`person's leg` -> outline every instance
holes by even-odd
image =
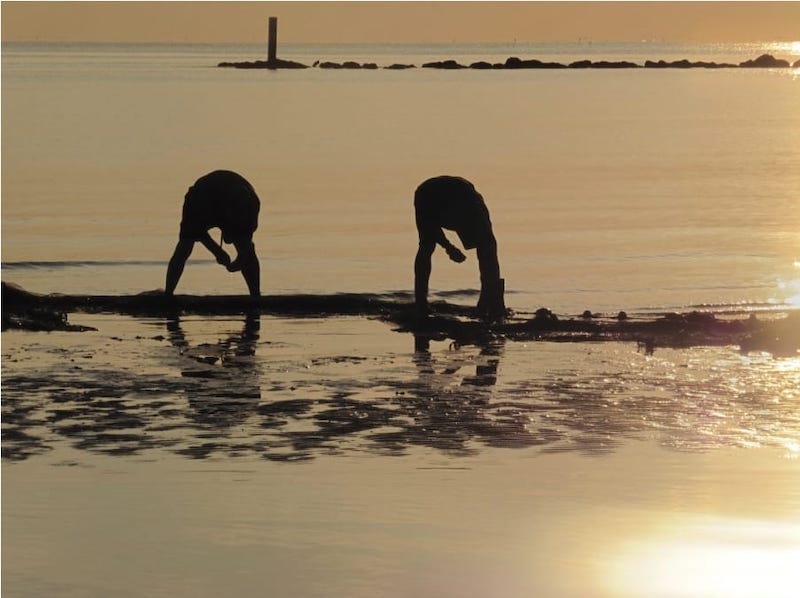
[[[435,242],[426,241],[420,240],[418,251],[414,263],[415,282],[414,287],[416,309],[420,312],[427,312],[428,306],[428,299],[429,281],[432,267],[431,262],[432,255],[436,246]]]
[[[186,262],[192,252],[194,241],[187,239],[179,239],[168,265],[165,286],[165,295],[172,295],[181,277]]]
[[[478,304],[479,311],[491,316],[497,316],[504,315],[505,310],[503,281],[500,277],[500,272],[496,240],[491,233],[487,239],[478,244],[476,250],[479,263],[481,286],[481,292]]]
[[[256,297],[260,297],[260,264],[252,240],[237,240],[233,242],[237,250],[237,258],[229,267],[229,271],[241,270],[244,279],[246,283],[251,296]]]

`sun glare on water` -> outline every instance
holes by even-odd
[[[795,260],[793,264],[795,269],[798,273],[798,275],[788,280],[783,280],[778,282],[778,290],[783,297],[782,299],[790,308],[800,308],[800,260]]]
[[[787,301],[791,306],[800,308],[800,276],[793,281],[793,282],[789,284],[789,296],[787,297]],[[797,260],[793,263],[796,270],[800,271],[800,260]]]
[[[800,56],[800,41],[794,41],[792,42],[775,42],[767,44],[765,50],[769,52],[778,53],[786,53],[791,55],[794,57]]]
[[[612,569],[612,584],[616,595],[622,597],[647,596],[651,598],[785,598],[796,597],[800,583],[800,522],[793,523],[720,519],[700,520],[688,523],[661,536],[641,540],[630,547]]]

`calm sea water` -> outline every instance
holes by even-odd
[[[98,329],[84,333],[6,331],[2,337],[3,501],[3,591],[13,596],[300,596],[499,598],[788,598],[796,596],[800,535],[798,469],[800,450],[800,360],[713,346],[639,353],[633,343],[494,343],[459,348],[442,339],[417,352],[412,337],[365,318],[140,318],[103,314],[70,314],[70,321]],[[252,181],[264,203],[257,239],[266,293],[410,290],[415,242],[412,190],[428,176],[449,172],[470,178],[487,199],[496,229],[510,305],[524,311],[545,305],[557,312],[682,309],[692,306],[776,311],[800,304],[800,79],[789,70],[459,71],[239,71],[215,68],[219,61],[259,58],[258,46],[3,45],[2,68],[2,278],[40,292],[127,293],[160,287],[177,232],[183,193],[199,175],[216,168],[236,169]],[[417,63],[433,59],[502,60],[509,56],[555,60],[683,59],[739,62],[767,52],[794,60],[793,46],[675,46],[664,44],[283,47],[284,58]],[[244,283],[209,261],[198,248],[178,291],[202,293],[244,293]],[[431,285],[440,292],[477,288],[475,257],[459,267],[438,255]],[[473,292],[448,296],[448,300],[475,301]]]
[[[165,263],[175,242],[183,193],[197,177],[215,168],[235,169],[251,180],[264,202],[256,239],[267,293],[408,290],[412,285],[411,265],[416,246],[411,197],[417,184],[429,176],[451,172],[471,179],[487,200],[498,237],[509,305],[525,309],[546,305],[555,311],[672,309],[699,305],[763,307],[800,303],[800,80],[793,70],[696,70],[440,71],[420,68],[406,71],[246,71],[216,68],[218,61],[261,58],[262,47],[3,44],[2,239],[3,278],[40,292],[127,293],[162,287]],[[509,55],[567,62],[581,58],[635,61],[684,58],[737,63],[766,52],[795,61],[800,50],[792,45],[543,44],[498,46],[286,46],[279,55],[309,64],[318,59],[414,63],[442,59],[503,61]],[[178,291],[204,293],[244,292],[244,282],[214,264],[200,247]],[[478,286],[475,256],[460,267],[437,255],[432,280],[433,290],[474,289]]]

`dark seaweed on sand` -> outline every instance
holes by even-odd
[[[67,314],[73,312],[98,313],[115,313],[146,316],[166,316],[178,314],[230,315],[250,312],[299,317],[361,316],[382,320],[395,326],[395,330],[414,333],[420,339],[439,340],[449,339],[458,345],[481,344],[494,338],[522,341],[556,341],[561,342],[606,341],[636,342],[645,352],[652,353],[656,347],[676,347],[737,345],[744,351],[765,351],[782,356],[796,356],[800,348],[800,312],[792,310],[781,316],[759,318],[754,314],[736,317],[708,312],[669,313],[630,319],[623,312],[606,317],[586,313],[575,317],[560,316],[542,307],[530,318],[520,317],[509,311],[506,318],[488,321],[479,317],[472,308],[442,302],[432,303],[432,314],[419,317],[408,294],[400,293],[389,295],[346,293],[323,295],[276,295],[254,298],[243,296],[181,296],[169,297],[156,293],[117,296],[97,295],[41,295],[28,292],[15,285],[2,282],[3,329],[19,328],[30,330],[82,330],[67,323]]]

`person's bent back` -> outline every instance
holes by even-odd
[[[172,295],[180,279],[186,262],[192,251],[195,242],[200,242],[214,255],[218,263],[225,266],[230,272],[241,271],[251,296],[260,297],[260,265],[252,238],[258,224],[260,201],[251,184],[242,176],[232,171],[218,170],[199,178],[189,189],[185,195],[178,242],[168,265],[165,289],[166,295]],[[233,244],[237,251],[237,256],[232,262],[226,251],[212,239],[208,231],[212,228],[220,228],[223,242]]]
[[[476,249],[479,264],[481,288],[478,310],[484,315],[492,317],[502,317],[505,313],[503,282],[501,278],[497,253],[497,243],[493,232],[488,210],[482,197],[471,183],[464,178],[451,176],[438,176],[425,181],[416,189],[414,200],[416,223],[419,236],[419,245],[415,261],[415,303],[420,312],[428,312],[428,294],[431,269],[431,258],[437,244],[443,247],[452,261],[460,263],[466,260],[464,253],[451,243],[444,234],[444,229],[455,231],[465,249]]]

